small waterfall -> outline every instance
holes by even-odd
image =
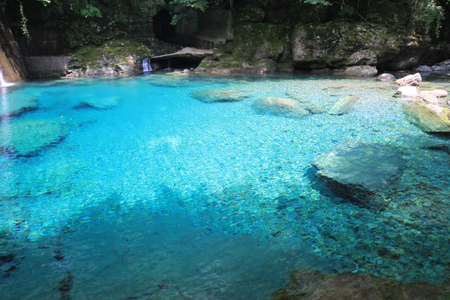
[[[147,57],[145,58],[144,59],[142,63],[143,71],[144,72],[149,72],[153,71],[153,70],[150,63],[150,59]]]
[[[9,83],[5,81],[3,73],[1,69],[0,70],[0,87],[5,87],[14,85],[13,83]]]

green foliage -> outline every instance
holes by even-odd
[[[444,11],[443,7],[437,4],[435,0],[414,0],[412,4],[413,16],[413,21],[424,24],[425,29],[425,33],[428,34],[434,24],[435,29],[435,33],[436,37],[439,37],[441,24],[444,19]]]

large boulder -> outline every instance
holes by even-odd
[[[422,78],[419,72],[414,74],[408,75],[404,77],[397,80],[396,79],[396,83],[400,86],[419,86],[422,81]]]
[[[35,120],[31,121],[20,121],[12,122],[2,126],[2,129],[7,126],[6,130],[0,130],[0,151],[9,153],[18,156],[34,156],[43,148],[56,144],[64,139],[69,133],[69,127],[65,124],[57,121],[41,120]]]
[[[347,75],[354,76],[369,77],[376,76],[377,72],[378,74],[377,68],[373,66],[363,65],[361,66],[355,66],[349,67],[344,70],[344,74]]]
[[[304,109],[298,101],[290,99],[278,98],[261,98],[253,101],[252,108],[258,113],[263,114],[267,114],[286,117],[296,118],[300,119],[310,114],[308,111]]]
[[[291,281],[283,288],[277,290],[271,295],[271,300],[316,300],[320,299],[327,300],[358,300],[362,299],[369,300],[387,299],[394,300],[420,299],[435,300],[448,298],[450,295],[450,290],[449,286],[435,286],[425,283],[419,283],[405,284],[399,281],[392,279],[381,278],[367,274],[362,275],[350,273],[335,275],[326,274],[313,270],[294,270],[291,274]]]
[[[450,117],[449,119],[450,112],[448,107],[443,107],[435,105],[418,102],[411,103],[402,103],[402,109],[404,113],[407,120],[411,123],[415,125],[420,129],[425,132],[429,133],[450,132]]]
[[[192,97],[205,103],[222,102],[232,102],[241,101],[249,97],[251,95],[248,91],[237,89],[208,89],[204,90],[201,90],[191,93]]]
[[[334,148],[330,151],[319,156],[313,160],[312,165],[318,169],[316,176],[320,178],[337,196],[348,199],[355,203],[370,208],[381,209],[387,204],[378,196],[382,192],[387,192],[395,182],[402,174],[406,164],[406,160],[402,156],[401,152],[387,145],[373,143],[356,139],[349,139]]]
[[[292,32],[292,48],[294,65],[300,69],[342,68],[342,67],[360,65],[376,65],[390,58],[395,54],[400,52],[401,38],[395,33],[389,31],[385,26],[373,26],[361,23],[356,24],[336,21],[323,24],[300,24],[295,27]]]

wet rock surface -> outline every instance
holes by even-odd
[[[338,275],[331,275],[312,270],[299,271],[295,269],[291,274],[291,280],[285,287],[278,290],[273,293],[270,300],[301,300],[314,300],[318,299],[327,300],[357,300],[364,299],[369,300],[388,299],[392,300],[423,299],[431,300],[436,299],[446,299],[450,294],[450,286],[435,286],[424,283],[405,284],[392,279],[386,279],[366,274],[360,275],[347,273]]]
[[[378,197],[382,193],[387,191],[391,186],[401,175],[406,165],[406,161],[402,156],[401,152],[389,146],[375,143],[372,143],[357,139],[350,139],[345,141],[328,152],[319,156],[312,161],[312,165],[318,169],[316,176],[320,178],[337,196],[344,198],[349,199],[355,203],[369,208],[382,209],[386,204]]]
[[[262,114],[268,114],[276,116],[290,117],[299,119],[309,115],[309,112],[303,108],[299,102],[295,100],[282,98],[263,98],[253,101],[252,107],[257,113]]]
[[[232,102],[241,101],[249,97],[251,95],[247,91],[243,90],[233,89],[207,89],[205,90],[201,90],[191,93],[192,97],[205,103],[222,102]]]
[[[332,106],[328,113],[332,115],[342,115],[350,112],[356,102],[359,98],[358,96],[346,96],[348,97],[341,98]]]
[[[450,132],[449,108],[443,108],[439,106],[435,105],[431,106],[424,103],[403,103],[402,108],[406,118],[409,122],[415,125],[425,132]]]

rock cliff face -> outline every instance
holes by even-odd
[[[216,51],[212,56],[205,58],[200,65],[198,70],[217,72],[224,69],[228,69],[232,72],[253,72],[262,73],[278,71],[330,69],[337,69],[365,65],[376,67],[378,71],[411,69],[423,64],[431,64],[447,59],[450,52],[450,45],[445,42],[433,42],[430,37],[398,31],[395,27],[378,24],[347,22],[339,20],[317,23],[305,20],[294,26],[288,22],[271,22],[270,14],[259,7],[252,5],[237,8],[235,15],[234,40],[229,40]]]
[[[11,82],[15,82],[21,80],[27,76],[27,71],[22,55],[11,31],[6,17],[0,9],[0,66],[6,81]]]
[[[291,35],[292,39],[292,43],[293,61],[296,68],[308,70],[326,68],[339,68],[358,65],[378,65],[393,57],[401,51],[402,37],[390,31],[385,26],[371,26],[363,23],[355,24],[337,21],[318,25],[306,24],[299,24],[293,30]]]

